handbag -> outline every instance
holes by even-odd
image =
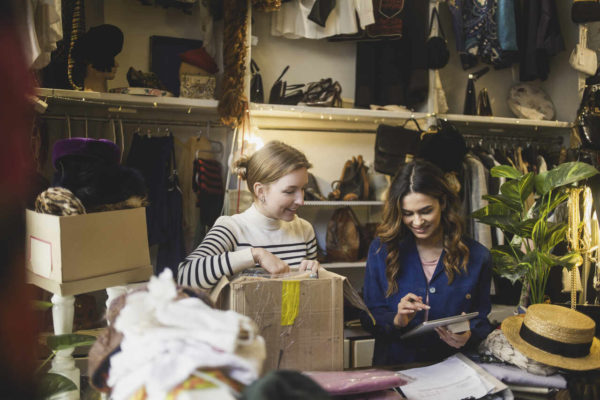
[[[422,131],[416,119],[410,118],[401,126],[379,125],[376,132],[375,147],[375,156],[374,165],[375,171],[389,175],[395,175],[401,165],[405,164],[408,158],[417,154],[419,149],[420,139]],[[409,129],[405,127],[410,120],[417,126],[417,130]]]
[[[264,95],[262,78],[258,67],[255,61],[252,58],[251,63],[251,73],[252,75],[250,85],[250,96],[251,102],[256,103],[264,103]]]
[[[585,89],[583,96],[577,115],[575,123],[575,127],[583,143],[584,147],[600,150],[600,84],[588,84]]]
[[[487,88],[480,89],[477,99],[477,115],[482,116],[491,116],[493,115],[490,102],[488,93]]]
[[[287,82],[282,80],[283,77],[289,68],[290,65],[286,66],[281,74],[275,82],[270,90],[269,103],[272,104],[297,105],[302,99],[304,95],[302,88],[306,85],[302,84],[297,84],[287,85]]]
[[[429,28],[429,37],[426,42],[427,60],[429,69],[440,69],[447,65],[450,56],[445,36],[439,17],[437,7],[433,7],[433,10],[431,16]],[[435,36],[431,36],[434,20],[437,20],[438,30],[441,35]]]
[[[366,166],[361,155],[360,155],[345,162],[340,179],[333,182],[332,185],[332,191],[328,196],[328,200],[337,200],[346,201],[365,200],[369,200],[369,183]]]
[[[598,65],[596,51],[593,50],[587,47],[587,37],[588,29],[585,25],[579,28],[579,42],[570,54],[569,63],[575,69],[588,75],[595,75]]]

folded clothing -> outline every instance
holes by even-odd
[[[496,378],[508,384],[552,388],[565,389],[567,386],[567,381],[562,375],[558,374],[543,376],[530,373],[518,367],[499,363],[481,363],[479,365]]]
[[[401,386],[408,383],[408,378],[400,373],[392,371],[373,369],[355,371],[305,372],[303,373],[315,381],[331,395],[347,395],[374,392],[396,387]]]

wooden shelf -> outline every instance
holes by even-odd
[[[409,118],[417,119],[424,130],[428,122],[433,123],[435,118],[442,119],[452,122],[463,134],[473,134],[511,137],[518,133],[522,137],[529,138],[537,137],[541,134],[545,136],[554,136],[567,133],[574,126],[571,122],[521,119],[517,118],[476,116],[456,114],[444,114],[422,113],[406,111],[386,111],[362,109],[340,108],[325,108],[305,106],[294,106],[263,104],[257,104],[251,103],[250,108],[251,123],[255,128],[263,130],[308,131],[336,131],[350,133],[371,133],[375,132],[379,124],[401,125]]]
[[[360,206],[381,206],[385,203],[382,201],[305,201],[303,206],[320,207],[336,207],[353,206],[351,207]]]
[[[366,261],[358,261],[354,262],[342,262],[324,263],[320,265],[326,269],[336,269],[357,268],[365,268],[366,266]]]
[[[72,116],[103,117],[134,119],[138,118],[145,119],[151,118],[166,121],[198,121],[217,120],[218,100],[195,99],[176,97],[163,97],[110,93],[90,92],[59,89],[37,88],[37,96],[48,103],[47,114],[68,114]]]

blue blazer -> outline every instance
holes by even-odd
[[[470,251],[467,273],[455,274],[452,284],[448,284],[448,279],[443,267],[443,252],[430,282],[426,280],[413,235],[400,241],[400,269],[397,279],[398,291],[389,297],[384,297],[388,286],[385,273],[386,268],[387,246],[382,246],[378,237],[371,244],[368,255],[363,292],[365,302],[376,321],[375,325],[365,315],[361,319],[364,327],[375,335],[375,346],[372,365],[388,365],[415,362],[438,361],[458,351],[441,340],[435,331],[430,333],[408,339],[400,340],[399,335],[424,321],[424,311],[418,312],[407,327],[400,329],[394,326],[393,322],[400,299],[410,292],[422,297],[424,302],[429,293],[429,320],[478,311],[480,316],[469,321],[472,335],[466,346],[477,344],[491,332],[492,328],[487,318],[491,310],[490,290],[491,280],[491,256],[489,250],[479,243],[471,239],[464,240]]]

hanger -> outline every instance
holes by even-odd
[[[209,135],[210,131],[210,122],[207,122],[206,129],[206,133],[199,129],[196,139],[198,142],[203,141],[202,145],[205,148],[197,149],[195,153],[195,159],[199,159],[200,153],[215,154],[222,154],[224,149],[223,145],[220,141],[216,140],[210,139]]]
[[[71,132],[71,122],[69,114],[66,114],[66,121],[68,136],[69,140],[72,137]]]
[[[85,138],[88,138],[88,122],[87,115],[84,120],[84,128]]]

